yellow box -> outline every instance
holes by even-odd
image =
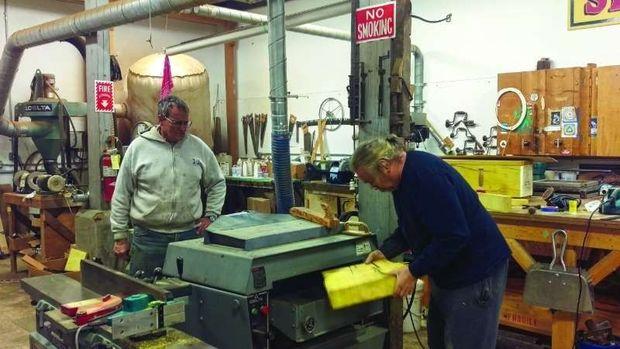
[[[527,197],[533,195],[533,170],[531,162],[523,160],[488,160],[466,159],[443,159],[458,171],[475,191],[482,191],[488,193],[506,195],[512,197]]]
[[[405,264],[392,262],[385,260],[379,260],[371,264],[358,264],[325,271],[323,273],[324,283],[332,309],[340,309],[359,304],[377,300],[393,295],[396,281],[396,277],[389,273],[405,266]]]

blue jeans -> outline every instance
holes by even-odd
[[[508,263],[508,259],[498,264],[492,272],[490,276],[476,283],[457,289],[441,289],[431,281],[431,297],[427,322],[428,330],[428,344],[431,349],[462,349],[495,349],[499,322],[499,313],[506,285]]]
[[[138,270],[145,272],[144,276],[148,277],[152,276],[153,270],[157,267],[163,267],[168,243],[172,242],[198,238],[195,228],[190,230],[177,233],[161,233],[137,226],[134,226],[134,233],[131,241],[130,256],[131,256],[129,270],[130,275],[135,275]]]

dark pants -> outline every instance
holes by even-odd
[[[157,232],[134,225],[134,231],[131,243],[130,255],[131,255],[129,275],[135,275],[138,270],[144,271],[144,275],[148,277],[152,276],[153,270],[157,267],[163,267],[168,244],[171,242],[186,240],[198,237],[195,229],[177,233],[163,233]]]
[[[462,349],[491,349],[496,347],[496,339],[498,331],[499,313],[506,284],[508,264],[508,260],[499,263],[490,276],[474,284],[458,289],[440,289],[431,279],[431,298],[427,322],[429,347],[433,349]]]

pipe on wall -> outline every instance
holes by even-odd
[[[97,31],[163,14],[204,4],[209,0],[123,0],[81,12],[15,32],[9,37],[3,51],[0,61],[0,107],[0,115],[4,115],[4,109],[18,69],[21,58],[25,49],[56,41],[65,40],[77,36],[87,35]],[[11,137],[28,135],[29,124],[10,121],[0,117],[0,134]]]
[[[414,66],[414,88],[415,86],[414,95],[414,112],[418,113],[422,113],[424,104],[423,96],[424,80],[424,60],[423,55],[420,49],[416,45],[412,45],[412,53],[414,57],[415,61]]]
[[[268,0],[269,23],[268,28],[269,71],[270,81],[270,93],[269,97],[271,102],[272,146],[274,173],[274,184],[276,195],[276,205],[278,213],[288,213],[294,203],[291,174],[289,136],[288,128],[286,58],[285,33],[284,0]]]
[[[164,50],[166,54],[171,55],[179,54],[207,47],[260,35],[268,32],[268,26],[261,24],[245,27],[230,31],[225,33],[193,40],[165,48]],[[305,24],[349,13],[351,9],[349,1],[343,1],[312,10],[305,11],[285,17],[284,20],[287,26],[296,27]]]
[[[260,14],[232,9],[224,8],[219,6],[209,5],[204,5],[191,10],[198,15],[213,18],[238,22],[253,25],[264,25],[268,23],[268,16]],[[350,41],[351,35],[348,31],[339,30],[311,24],[304,24],[296,26],[286,22],[286,29],[291,31],[324,37],[332,38],[346,41]]]
[[[69,43],[77,49],[84,60],[86,59],[86,42],[84,38],[80,36],[77,36],[62,40],[61,41]]]

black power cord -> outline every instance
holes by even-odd
[[[420,16],[411,14],[411,16],[412,18],[420,20],[427,23],[434,24],[444,22],[451,22],[451,18],[452,14],[450,13],[443,18],[444,19],[434,20],[429,20],[424,18]]]
[[[593,210],[590,215],[586,224],[586,228],[580,249],[578,260],[576,261],[578,274],[579,285],[579,289],[576,307],[575,316],[575,324],[574,333],[573,348],[576,348],[578,339],[577,334],[578,334],[579,316],[580,302],[583,289],[583,284],[581,280],[582,276],[580,263],[583,259],[584,252],[585,248],[585,244],[589,233],[592,220],[593,216],[598,210],[598,209]],[[600,203],[599,208],[611,201],[615,200],[615,198],[610,198],[606,200],[603,198]]]
[[[422,343],[417,330],[415,326],[415,323],[413,319],[413,314],[411,310],[414,301],[416,289],[417,287],[417,279],[416,279],[413,286],[413,290],[411,296],[407,301],[407,309],[406,311],[403,315],[403,320],[405,320],[407,316],[408,315],[410,319],[414,333],[419,344],[419,345],[422,349],[426,349]]]

